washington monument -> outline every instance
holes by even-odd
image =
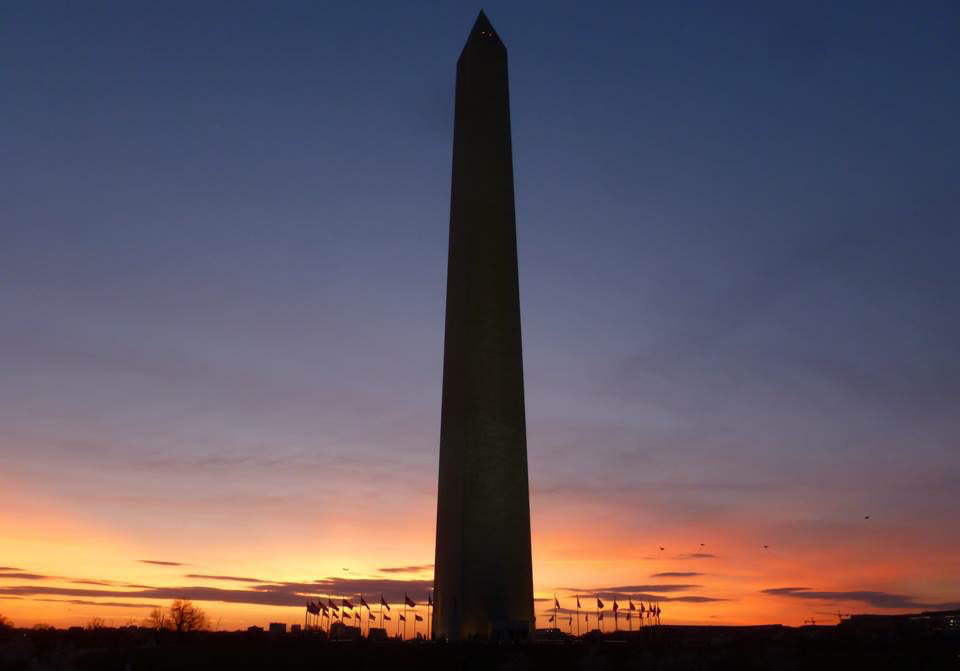
[[[441,423],[433,628],[435,636],[454,640],[474,637],[527,638],[534,627],[529,500],[514,195],[506,47],[481,11],[457,63]]]

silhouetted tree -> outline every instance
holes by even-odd
[[[172,602],[169,610],[170,628],[177,632],[184,632],[204,630],[208,628],[208,618],[203,610],[195,606],[188,600],[178,600]]]
[[[103,618],[99,617],[94,617],[87,623],[86,628],[88,630],[94,630],[106,628],[106,624]]]
[[[145,621],[145,625],[150,628],[157,630],[167,629],[168,625],[166,614],[163,608],[159,607],[154,607]]]
[[[0,630],[5,630],[12,629],[13,625],[11,621],[0,613]]]

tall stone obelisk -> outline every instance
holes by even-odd
[[[482,11],[457,62],[457,70],[442,402],[433,626],[434,636],[455,640],[473,637],[528,638],[533,628],[533,593],[523,376],[511,138],[506,48]]]

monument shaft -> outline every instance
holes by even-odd
[[[513,176],[506,49],[482,12],[458,60],[457,72],[444,355],[433,626],[436,636],[455,640],[476,636],[527,637],[533,628],[533,595],[525,418]]]

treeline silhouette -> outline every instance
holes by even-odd
[[[496,644],[380,641],[330,641],[320,631],[273,634],[263,631],[224,632],[198,629],[178,631],[167,622],[172,613],[167,608],[161,629],[152,622],[119,627],[103,627],[96,617],[86,627],[17,629],[6,619],[0,620],[0,671],[35,669],[60,671],[112,669],[138,671],[282,669],[345,668],[355,671],[391,668],[428,670],[547,669],[551,671],[606,669],[726,669],[829,670],[838,669],[954,669],[960,651],[960,631],[913,626],[861,630],[850,626],[786,627],[778,625],[754,627],[692,626],[664,625],[655,636],[637,636],[617,639],[612,635],[585,641],[572,639],[528,644],[500,645]]]

